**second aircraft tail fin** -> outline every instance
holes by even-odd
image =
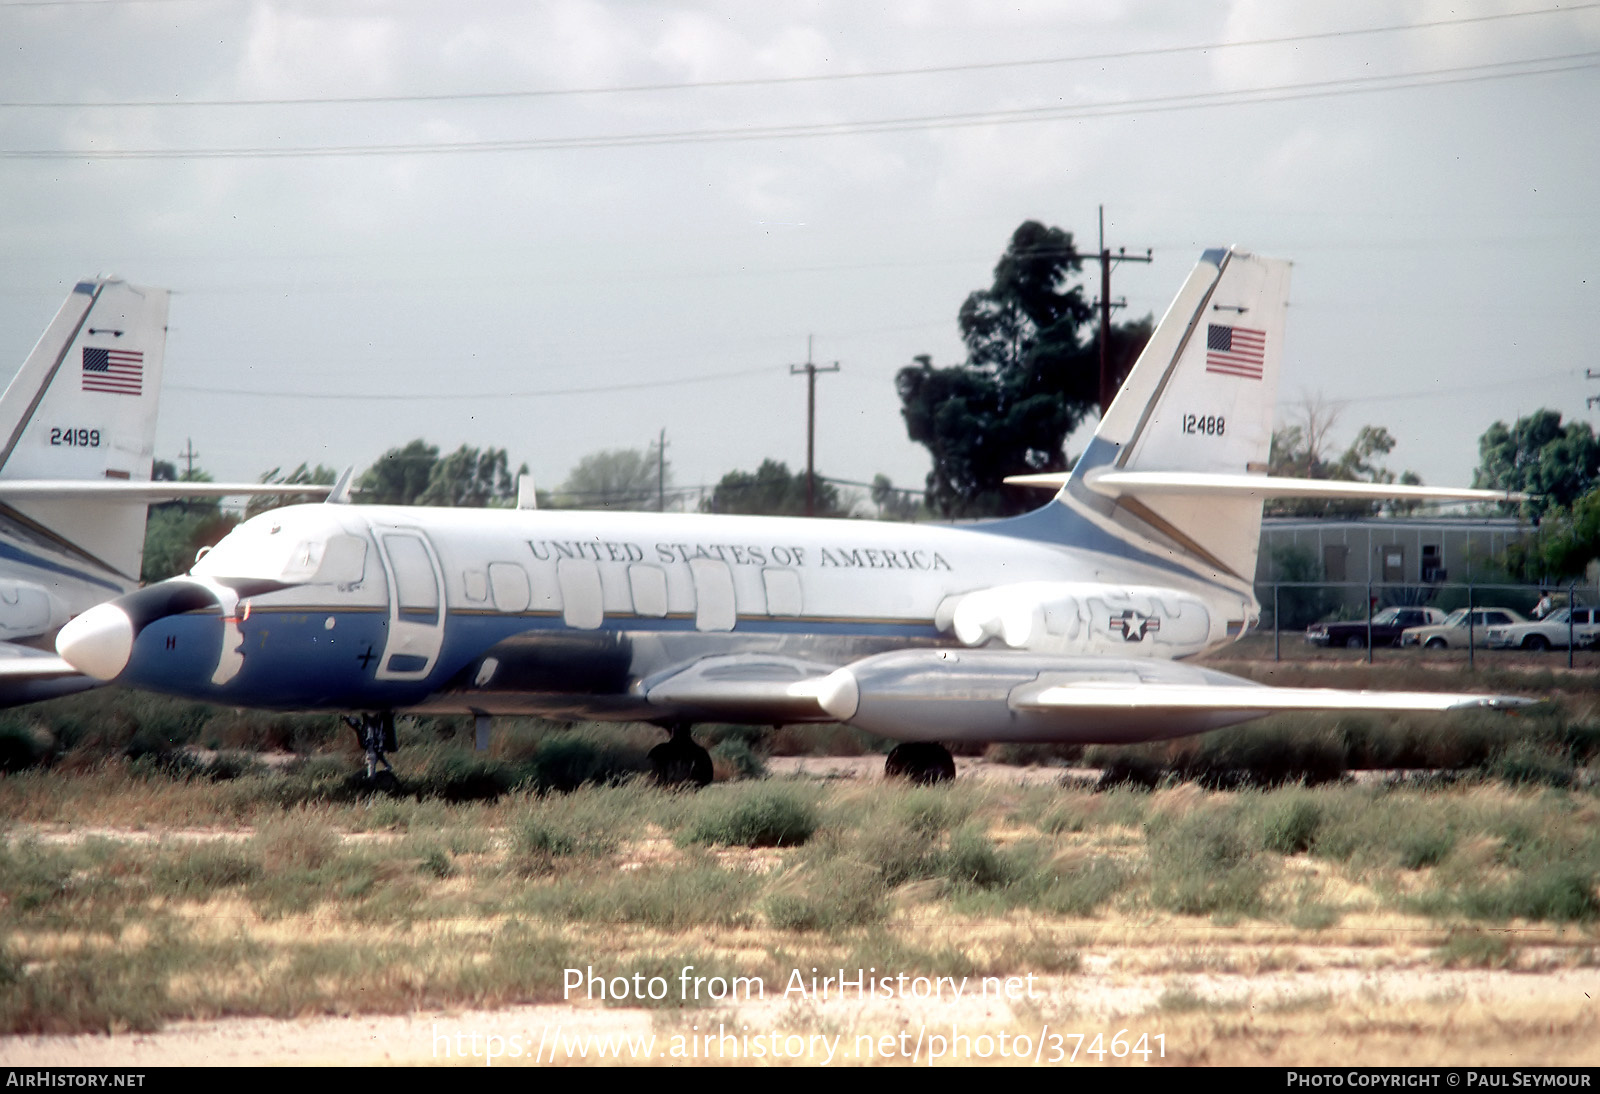
[[[150,478],[166,336],[169,292],[162,289],[138,288],[120,280],[98,279],[78,283],[0,399],[0,484],[7,480],[63,480],[93,482],[145,482]],[[13,518],[50,543],[136,582],[142,554],[146,508],[145,499],[112,497],[88,499],[54,497],[13,499],[5,503]]]

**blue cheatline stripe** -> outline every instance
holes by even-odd
[[[33,567],[64,575],[108,589],[114,594],[124,592],[127,587],[46,559],[41,558],[9,542],[0,539],[0,558],[20,562]]]

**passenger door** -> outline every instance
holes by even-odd
[[[433,669],[442,646],[446,613],[445,588],[437,554],[421,530],[392,527],[374,528],[389,586],[389,621],[387,642],[375,678],[387,681],[414,681],[424,679]]]

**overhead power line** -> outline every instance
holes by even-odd
[[[632,381],[581,387],[512,391],[503,390],[471,392],[440,391],[415,394],[372,392],[337,393],[333,392],[244,389],[178,384],[165,384],[166,390],[257,398],[289,398],[309,400],[341,400],[406,402],[410,401],[481,400],[553,397],[594,394],[702,383],[766,374],[777,375],[777,370],[769,366],[670,379]]]
[[[1600,50],[1580,53],[1377,76],[1368,76],[1077,105],[914,116],[871,120],[652,132],[629,134],[381,145],[159,149],[0,149],[0,159],[108,160],[290,158],[574,150],[806,138],[1040,122],[1280,102],[1543,75],[1582,70],[1600,65]]]
[[[1039,58],[774,77],[650,83],[608,86],[403,94],[210,99],[0,101],[0,108],[194,108],[468,102],[513,99],[574,97],[783,86],[1008,70],[1156,57],[1404,32],[1571,13],[1600,8],[1600,1],[1559,7],[1371,27],[1357,27],[1304,34]],[[0,4],[0,8],[32,6],[78,6],[119,0],[34,0]]]

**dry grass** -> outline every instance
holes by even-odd
[[[870,968],[945,976],[1038,976],[1047,994],[984,1020],[1019,1030],[1126,1019],[1167,1037],[1168,1061],[1202,1063],[1425,1062],[1494,1061],[1499,1047],[1562,1062],[1594,1043],[1594,1007],[1558,1006],[1537,993],[1491,1008],[1463,998],[1361,993],[1363,983],[1460,985],[1464,978],[1577,976],[1600,988],[1599,802],[1593,793],[1486,783],[1435,791],[1339,786],[1221,793],[1185,784],[1146,794],[973,784],[932,791],[880,784],[734,784],[695,798],[632,784],[547,796],[512,793],[491,804],[369,799],[278,805],[267,774],[225,783],[151,778],[109,766],[83,774],[41,773],[0,780],[0,808],[11,820],[0,853],[0,1023],[8,1033],[153,1029],[173,1020],[252,1014],[277,1017],[560,1002],[567,967],[651,975],[688,966],[782,984],[795,968]],[[781,840],[745,817],[783,820]],[[82,834],[121,821],[119,838]],[[1419,851],[1421,830],[1446,834]]]

